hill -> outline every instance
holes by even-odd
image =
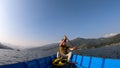
[[[78,54],[82,55],[80,54],[84,55],[88,55],[100,57],[105,56],[103,57],[110,58],[119,58],[120,57],[119,53],[120,51],[118,49],[120,46],[119,47],[120,43],[120,34],[117,34],[117,35],[105,38],[104,37],[100,38],[92,39],[78,38],[71,40],[71,41],[74,45],[75,46],[78,48],[76,51],[73,52]],[[53,43],[55,44],[50,44],[40,47],[30,49],[33,50],[39,50],[37,51],[41,50],[41,51],[46,53],[46,56],[51,54],[55,54],[58,50],[58,43]],[[70,46],[71,46],[70,42],[66,43]]]
[[[0,49],[14,49],[10,47],[8,47],[8,46],[1,43],[0,44]]]
[[[93,56],[98,57],[109,58],[120,59],[120,43],[115,43],[117,44],[111,44],[109,47],[109,45],[104,47],[96,48],[89,49],[83,50],[77,50],[80,52],[77,54],[84,55]]]
[[[77,38],[73,40],[71,40],[74,45],[78,46],[78,48],[82,49],[80,50],[93,48],[98,48],[106,46],[111,46],[111,44],[119,43],[120,41],[120,34],[117,34],[117,35],[105,38],[89,39],[79,38]]]

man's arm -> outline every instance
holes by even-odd
[[[64,41],[65,40],[61,40],[59,45],[61,45],[59,46],[63,45]]]
[[[70,48],[68,49],[72,51],[78,49],[75,47]]]
[[[62,39],[59,45],[62,46],[60,45],[64,45],[63,44],[67,39],[67,37],[65,35],[63,41]]]

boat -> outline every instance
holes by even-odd
[[[61,66],[59,67],[55,67],[52,63],[52,62],[56,57],[56,55],[49,56],[42,58],[29,61],[25,62],[16,63],[14,64],[4,65],[0,66],[0,68],[120,68],[120,59],[116,59],[104,58],[89,56],[85,56],[81,55],[73,54],[71,58],[71,62],[76,62],[76,64],[66,65]]]

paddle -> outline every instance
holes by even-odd
[[[63,36],[68,40],[68,42],[72,45],[70,46],[74,47],[74,51],[77,51],[78,55],[79,53],[78,48],[70,41],[66,35]]]

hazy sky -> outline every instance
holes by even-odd
[[[116,0],[92,0],[0,0],[0,40],[1,42],[5,42],[16,45],[42,45],[57,42],[65,35],[69,36],[68,37],[68,38],[73,39],[77,37],[88,38],[96,38],[106,35],[104,34],[115,33],[120,33],[120,1],[118,0],[114,1]]]

